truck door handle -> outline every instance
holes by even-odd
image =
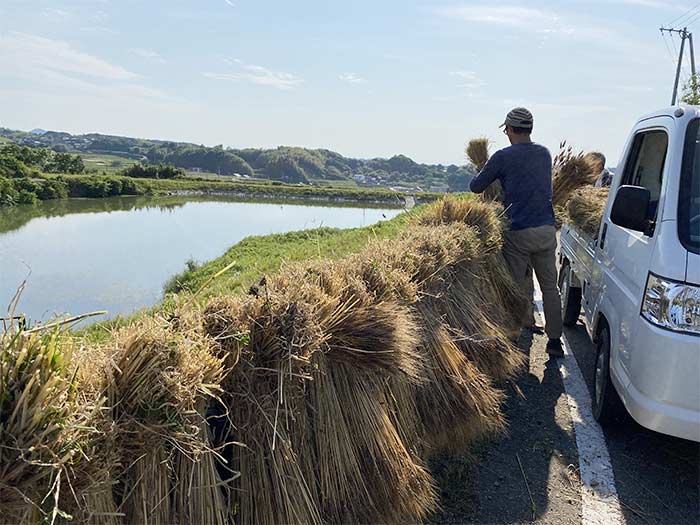
[[[605,223],[602,230],[601,235],[601,236],[599,245],[602,250],[604,248],[608,225],[609,224]]]

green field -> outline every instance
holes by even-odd
[[[81,153],[81,156],[85,165],[86,170],[90,170],[94,169],[100,172],[104,172],[108,174],[115,174],[137,162],[135,160],[115,155],[103,154]]]

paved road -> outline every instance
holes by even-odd
[[[442,490],[443,510],[432,521],[443,523],[520,523],[529,522],[570,525],[580,524],[582,515],[581,486],[578,471],[579,462],[573,426],[557,361],[548,359],[544,350],[545,336],[523,336],[518,344],[529,357],[528,369],[514,384],[504,385],[510,397],[505,407],[510,427],[509,435],[484,445],[472,457],[448,456],[437,459],[432,466]],[[628,524],[700,524],[700,445],[694,443],[647,431],[629,418],[604,431],[624,518]],[[568,341],[591,391],[593,368],[593,348],[582,324],[566,330]]]
[[[700,524],[700,444],[649,431],[634,422],[630,416],[604,431],[623,513],[628,524],[664,523],[675,524]],[[576,327],[566,329],[566,335],[592,395],[592,384],[594,361],[593,349],[583,324],[579,323]]]

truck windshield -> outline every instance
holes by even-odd
[[[678,223],[679,237],[684,246],[690,251],[700,254],[700,119],[695,119],[689,123],[686,136],[681,175],[681,185],[679,198]]]

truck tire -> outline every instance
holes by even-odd
[[[593,372],[593,389],[592,410],[594,418],[603,426],[608,425],[615,421],[624,415],[624,406],[612,382],[610,375],[610,348],[611,344],[609,328],[605,323],[600,330],[596,345],[596,355],[595,364]]]
[[[581,309],[581,288],[573,288],[571,285],[571,274],[569,264],[565,262],[560,271],[559,284],[562,308],[562,321],[565,326],[575,326],[579,318]]]

